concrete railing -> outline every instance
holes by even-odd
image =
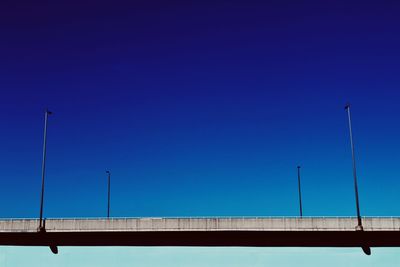
[[[258,218],[227,218],[138,218],[84,219],[46,219],[46,232],[111,232],[116,231],[125,232],[190,231],[354,231],[357,224],[357,218],[341,217],[315,217],[293,218],[286,217]],[[369,217],[363,219],[364,231],[400,231],[400,217]],[[9,220],[0,220],[0,233],[15,232],[37,232],[38,220],[34,219],[11,219]]]

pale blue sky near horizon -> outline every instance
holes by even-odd
[[[400,248],[374,248],[371,256],[367,256],[358,248],[243,248],[235,247],[231,248],[223,247],[208,248],[204,247],[193,248],[183,247],[67,247],[61,247],[58,255],[53,255],[47,247],[36,247],[32,248],[22,247],[0,247],[0,266],[5,267],[95,267],[106,267],[111,266],[126,267],[130,266],[151,267],[235,267],[249,266],[260,267],[270,266],[275,267],[304,267],[313,266],[336,267],[374,267],[378,266],[395,267],[400,266]]]

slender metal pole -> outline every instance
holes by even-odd
[[[362,225],[362,221],[360,213],[359,200],[358,191],[357,176],[356,169],[355,152],[353,139],[352,126],[351,119],[350,104],[345,105],[345,110],[347,110],[350,138],[351,150],[352,154],[353,172],[354,181],[355,193],[356,204],[357,214],[358,226],[357,224],[356,230],[362,231],[363,229]]]
[[[110,171],[106,171],[106,172],[108,175],[108,205],[107,214],[107,218],[111,217],[110,216],[110,179],[111,175]]]
[[[302,167],[298,166],[297,165],[298,181],[298,186],[299,200],[300,216],[301,218],[303,215],[302,208],[302,204],[301,189],[301,185],[300,172],[300,168]]]
[[[48,115],[50,115],[53,113],[46,109],[45,111],[45,115],[44,134],[43,150],[42,167],[42,181],[41,194],[40,211],[39,230],[39,231],[43,231],[44,230],[43,219],[43,209],[45,182],[45,172],[46,156],[47,136],[47,129]]]

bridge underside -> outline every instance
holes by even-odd
[[[83,232],[57,232],[35,233],[30,232],[10,233],[0,233],[0,245],[35,246],[236,246],[259,247],[393,247],[400,246],[400,231],[395,232],[391,231],[368,232],[346,231],[195,231],[129,232]]]

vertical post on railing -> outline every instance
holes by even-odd
[[[348,119],[349,131],[350,137],[350,141],[352,156],[353,170],[353,174],[355,193],[356,206],[357,214],[357,219],[358,223],[356,229],[356,230],[361,231],[363,230],[362,221],[360,213],[360,209],[358,191],[357,175],[356,170],[355,152],[353,138],[352,128],[351,115],[350,108],[350,104],[346,104],[345,109],[347,111]]]
[[[45,111],[44,136],[43,148],[42,167],[42,179],[41,194],[40,207],[39,226],[39,231],[44,231],[43,216],[44,195],[45,185],[45,174],[46,158],[47,138],[47,132],[48,116],[52,114],[47,108]]]
[[[110,183],[111,175],[110,171],[106,171],[106,172],[108,175],[108,203],[107,214],[107,218],[111,217],[110,216]]]
[[[302,167],[298,166],[297,166],[298,182],[298,188],[299,200],[300,216],[301,217],[303,216],[302,205],[301,187],[300,167],[301,168]]]

